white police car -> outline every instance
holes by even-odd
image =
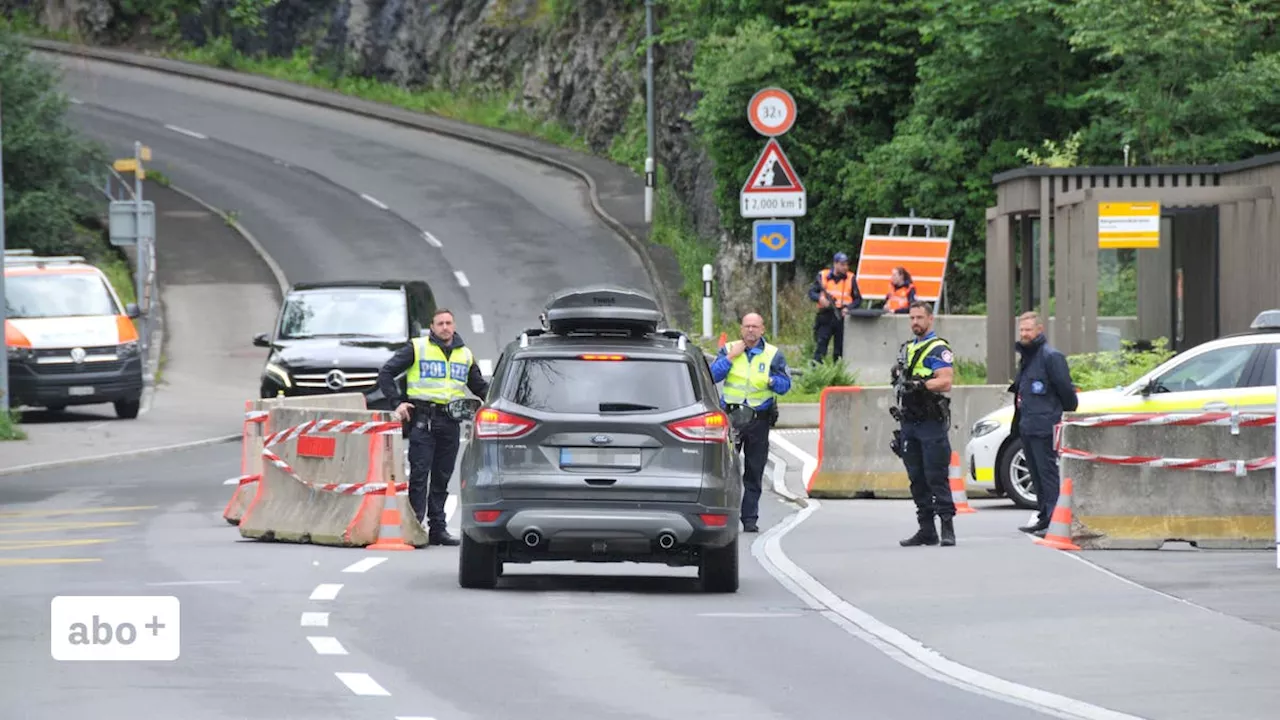
[[[1258,315],[1248,331],[1216,339],[1188,349],[1163,363],[1128,386],[1079,393],[1079,412],[1098,413],[1222,411],[1236,409],[1243,411],[1274,411],[1276,400],[1276,352],[1280,345],[1280,310],[1269,310]],[[1036,509],[1036,498],[1021,440],[1010,436],[1014,405],[1010,404],[979,419],[972,427],[963,457],[968,492],[989,492],[1010,498],[1019,508]]]

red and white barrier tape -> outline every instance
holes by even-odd
[[[1231,460],[1219,458],[1203,459],[1189,459],[1142,456],[1123,456],[1098,454],[1076,449],[1063,447],[1059,450],[1061,455],[1079,459],[1110,464],[1132,466],[1141,466],[1179,470],[1197,470],[1209,472],[1229,472],[1241,477],[1251,471],[1273,469],[1277,466],[1275,456],[1257,458],[1252,460]]]
[[[346,483],[317,485],[310,483],[306,483],[318,489],[352,495],[362,495],[371,492],[380,492],[385,490],[387,483]],[[241,486],[262,480],[260,474],[242,476],[231,480]],[[408,490],[408,482],[396,483],[396,489],[398,493]]]
[[[383,421],[363,422],[332,420],[314,420],[273,433],[264,440],[264,449],[295,438],[307,432],[351,434],[390,434],[402,432],[402,424],[398,421]]]
[[[246,412],[245,418],[246,422],[263,423],[266,421],[269,416],[269,411],[250,411]]]
[[[1276,424],[1276,415],[1264,413],[1246,413],[1222,411],[1199,413],[1141,413],[1101,415],[1065,421],[1061,424],[1084,427],[1104,427],[1146,425],[1179,426],[1218,426],[1247,427],[1271,426]]]

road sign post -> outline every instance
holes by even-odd
[[[710,264],[704,264],[702,268],[703,291],[702,302],[702,337],[708,339],[712,337],[713,325],[712,321],[713,307],[712,289],[713,273],[713,266]]]
[[[135,295],[140,314],[138,326],[144,366],[149,366],[152,324],[151,306],[153,298],[151,287],[155,273],[154,251],[155,227],[155,212],[154,203],[143,200],[143,182],[147,175],[143,164],[152,160],[151,148],[135,140],[133,157],[118,159],[113,163],[113,168],[117,173],[132,172],[134,176],[134,186],[132,200],[111,200],[109,208],[109,237],[112,244],[118,246],[134,245],[136,258],[134,271]]]
[[[753,223],[753,260],[758,263],[769,263],[771,272],[771,320],[772,338],[777,342],[778,328],[778,320],[777,267],[779,263],[795,261],[795,223],[791,220],[758,220]]]

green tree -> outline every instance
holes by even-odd
[[[55,253],[87,249],[85,243],[92,242],[77,233],[78,223],[96,210],[83,190],[92,190],[90,174],[94,165],[106,162],[105,153],[85,140],[65,121],[68,99],[58,88],[59,78],[52,66],[32,59],[26,47],[5,31],[0,29],[0,101],[2,105],[6,245],[11,248],[26,247],[40,253]]]

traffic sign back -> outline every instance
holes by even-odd
[[[753,223],[753,253],[755,262],[795,262],[795,222],[790,220],[758,220]]]
[[[800,217],[805,215],[807,193],[802,183],[782,149],[775,139],[770,139],[766,144],[740,194],[742,218]]]

